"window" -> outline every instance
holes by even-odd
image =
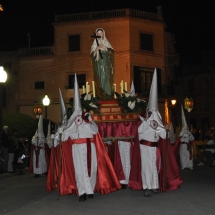
[[[86,84],[86,74],[77,74],[76,77],[77,75],[77,79],[79,86],[79,88],[83,88],[81,87]],[[74,79],[75,75],[74,74],[72,75],[68,75],[68,89],[74,89]]]
[[[45,84],[44,81],[39,81],[41,82],[35,82],[35,89],[44,89],[45,88]]]
[[[135,92],[140,93],[142,93],[148,95],[151,87],[151,84],[154,72],[154,68],[149,68],[134,66],[134,78]],[[161,69],[157,68],[157,76],[158,88],[158,92],[160,95],[162,90],[161,87]]]
[[[140,49],[143,50],[149,51],[153,51],[153,35],[151,34],[140,33]]]
[[[80,50],[80,35],[70,35],[69,38],[69,52],[81,51]]]

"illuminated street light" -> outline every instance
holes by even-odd
[[[43,101],[43,105],[45,106],[45,118],[47,118],[47,107],[50,103],[50,100],[46,94],[45,97],[44,96],[42,103]]]
[[[189,112],[191,112],[194,106],[194,100],[192,98],[188,99],[187,96],[184,100],[184,108]]]
[[[1,65],[0,67],[0,129],[2,129],[2,105],[3,103],[2,98],[3,84],[6,82],[7,78],[7,74],[3,67]]]

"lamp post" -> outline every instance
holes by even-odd
[[[177,101],[176,99],[166,99],[165,102],[165,123],[169,125],[170,127],[170,122],[176,119],[175,118],[173,115],[174,115],[173,110],[174,107],[175,109]]]
[[[3,84],[6,82],[7,78],[7,74],[3,67],[1,65],[0,67],[0,129],[2,129],[2,108],[3,104],[2,106],[3,103],[2,98]]]
[[[194,106],[194,101],[192,97],[191,98],[187,98],[187,96],[184,100],[184,107],[188,112],[189,113],[188,116],[189,120],[188,118],[189,125],[190,127],[190,113],[192,110]]]
[[[47,120],[47,107],[50,103],[50,100],[46,94],[45,97],[43,99],[43,104],[45,107],[45,117]]]

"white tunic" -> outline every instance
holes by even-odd
[[[40,150],[40,152],[38,158],[38,167],[36,167],[36,157],[35,150],[33,150],[33,170],[34,174],[42,174],[47,172],[47,167],[46,158],[45,154],[44,143],[39,143],[38,145],[37,140],[37,138],[34,136],[32,139],[32,143],[33,145],[41,147]]]
[[[120,180],[120,183],[123,184],[128,184],[128,182],[130,174],[131,165],[130,154],[131,144],[130,142],[122,141],[118,141],[118,144],[120,156],[121,161],[124,174],[125,178],[125,180]]]
[[[72,145],[72,149],[71,150],[74,166],[76,183],[78,191],[79,196],[83,195],[84,193],[89,194],[93,194],[96,182],[97,170],[97,161],[96,150],[94,142],[91,142],[91,173],[90,177],[88,176],[87,157],[87,143],[75,144]],[[73,140],[84,138],[93,138],[93,135],[97,133],[98,132],[98,128],[96,124],[92,121],[88,123],[84,121],[81,122],[80,117],[78,122],[74,120],[69,126],[68,128],[64,129],[63,133],[62,134],[62,142],[63,142],[67,141],[69,137]],[[54,142],[56,147],[59,142],[58,137],[59,139],[59,134],[56,134]],[[74,119],[74,115],[70,118]],[[81,116],[81,112],[80,111],[79,116]]]
[[[187,149],[187,144],[180,144],[180,148],[179,152],[180,158],[181,167],[182,169],[187,168],[193,169],[193,157],[194,156],[190,157],[190,153]],[[194,140],[194,136],[192,134],[188,129],[184,129],[180,132],[179,136],[182,138],[180,139],[181,143],[189,143],[189,142]],[[193,153],[193,149],[191,145],[192,155]]]
[[[157,156],[160,152],[158,148],[157,147],[153,147],[140,144],[141,164],[141,173],[142,179],[143,189],[158,189],[159,187],[159,183],[158,174],[160,169],[161,161],[157,160]],[[139,141],[144,140],[152,142],[158,142],[158,141],[161,136],[164,140],[166,137],[166,132],[164,128],[158,125],[158,127],[154,129],[150,126],[151,117],[146,120],[148,121],[142,120],[142,124],[138,127]],[[159,164],[157,170],[157,163]]]

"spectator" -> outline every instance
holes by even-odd
[[[207,157],[211,163],[211,165],[214,165],[215,163],[214,157],[215,155],[215,147],[213,148],[208,149],[206,148],[200,155],[200,164],[199,162],[198,166],[203,166],[204,164],[204,159]],[[215,143],[213,139],[210,139],[207,143],[207,145],[215,145]]]
[[[1,162],[2,167],[0,168],[3,170],[0,170],[4,173],[7,172],[8,156],[8,147],[9,143],[8,138],[8,131],[9,129],[7,125],[5,125],[4,127],[3,125],[3,130],[1,134],[1,142],[2,148],[1,146],[2,150],[2,156],[1,156],[3,160],[2,164]]]
[[[18,139],[17,135],[18,133],[16,129],[13,129],[11,137],[9,138],[8,151],[8,171],[9,173],[13,173],[14,172],[13,168],[13,164],[14,158],[15,150],[18,149],[19,140]]]

